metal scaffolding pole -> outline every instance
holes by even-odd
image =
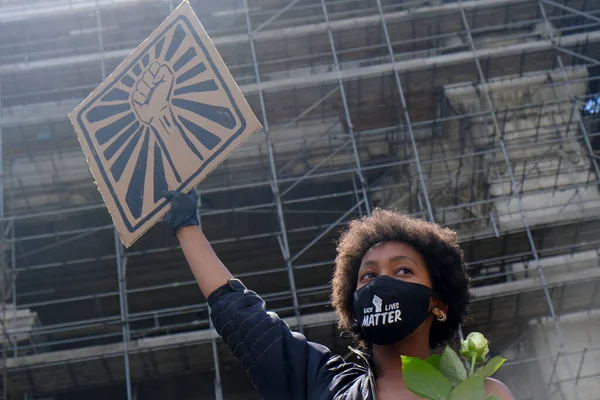
[[[65,214],[71,212],[76,212],[93,210],[106,208],[104,204],[99,204],[91,206],[75,207],[70,207],[53,211],[24,213],[20,215],[10,217],[9,220],[21,220],[54,215]],[[223,186],[204,190],[204,193],[217,193],[231,190],[265,186],[269,183],[265,182],[258,182],[243,184]],[[439,123],[459,119],[471,119],[482,115],[482,113],[471,113],[462,115],[458,117],[447,117],[434,120]],[[360,132],[361,137],[368,137],[379,134],[394,127],[386,127]],[[529,105],[507,108],[506,111],[512,111],[523,110],[534,106]],[[295,182],[298,178],[279,179],[279,184]],[[413,123],[413,127],[423,127],[431,123],[430,120],[425,122]],[[545,102],[546,106],[558,105],[564,101],[553,101]],[[216,213],[229,212],[230,209],[207,212],[212,214]],[[347,171],[340,170],[329,173],[334,174],[348,173]],[[462,157],[470,157],[478,154],[470,153],[465,153]],[[321,140],[332,138],[338,138],[337,134],[325,137]],[[381,168],[377,165],[370,167],[364,167],[363,170],[367,170],[370,168]],[[431,162],[429,161],[421,161],[422,166]],[[597,133],[587,135],[591,137],[600,135]],[[239,211],[244,209],[244,207],[239,207],[234,210]],[[328,175],[320,174],[320,178]],[[287,204],[283,200],[281,204]],[[0,219],[5,222],[8,219]]]
[[[521,219],[525,229],[529,244],[530,249],[537,267],[543,291],[554,326],[557,333],[559,347],[562,351],[564,347],[564,342],[562,332],[559,325],[557,316],[548,287],[544,272],[529,224],[516,181],[501,131],[494,105],[490,92],[490,88],[482,68],[477,49],[474,41],[463,5],[462,0],[458,0],[460,7],[462,22],[466,32],[470,47],[474,55],[474,59],[487,104],[496,135],[500,135],[498,142],[501,149],[502,155],[509,178],[512,192],[514,198],[517,202]],[[571,364],[569,359],[567,359],[567,366],[570,374],[574,377]],[[574,388],[575,399],[579,399],[578,389]]]
[[[4,219],[4,168],[3,164],[4,160],[3,155],[3,146],[2,123],[3,112],[2,105],[2,77],[0,77],[0,219]]]
[[[7,400],[7,370],[6,366],[7,358],[7,347],[9,343],[9,338],[6,329],[6,277],[6,266],[4,250],[4,231],[2,228],[0,245],[3,247],[0,250],[0,269],[2,299],[2,324],[3,334],[6,338],[6,343],[2,342],[3,374],[3,400]],[[3,156],[2,117],[2,101],[1,76],[0,78],[0,218],[4,218],[4,179]]]
[[[113,228],[116,264],[117,268],[119,297],[121,331],[123,348],[125,375],[125,381],[127,400],[132,400],[132,391],[129,360],[128,343],[130,338],[129,329],[128,304],[126,276],[127,266],[127,255],[122,245],[116,228]],[[100,53],[100,62],[102,78],[103,82],[106,78],[106,71],[104,55],[103,26],[98,1],[96,0],[96,18],[98,34],[98,42]]]
[[[101,19],[100,10],[98,7],[98,0],[96,0],[96,19],[98,34],[98,43],[101,56],[100,59],[100,64],[102,76],[103,81],[106,77],[106,69],[105,62],[103,54],[104,54],[104,46],[102,30],[102,23]]]
[[[126,273],[127,269],[127,257],[120,240],[118,233],[115,228],[114,234],[118,280],[121,330],[124,356],[124,357],[127,400],[132,400],[132,395],[130,373],[129,354],[128,350],[129,334],[128,304],[127,299]]]
[[[329,24],[318,22],[306,24],[299,24],[298,19],[292,20],[289,27],[266,30],[262,29],[253,37],[257,40],[270,40],[274,37],[283,36],[290,38],[299,37],[308,34],[317,34],[324,33],[330,26],[335,32],[347,29],[356,29],[374,26],[379,24],[379,14],[362,15],[351,18],[337,18]],[[390,22],[396,22],[408,20],[416,10],[416,14],[431,15],[437,12],[451,13],[457,10],[457,6],[455,2],[436,6],[419,7],[412,11],[404,10],[386,12],[385,19]],[[470,10],[482,9],[517,3],[524,0],[470,0],[463,6]],[[215,35],[213,41],[217,46],[224,45],[235,45],[241,43],[245,43],[248,39],[245,34],[239,34],[234,31]],[[126,48],[107,52],[106,59],[122,59],[131,53],[135,48]],[[69,57],[64,61],[57,61],[55,65],[64,65],[68,62],[84,63],[96,61],[90,57],[97,58],[97,54],[84,57]],[[47,59],[29,63],[22,68],[42,68],[49,60]],[[20,68],[19,63],[15,63],[10,68]],[[0,67],[0,73],[5,72]]]
[[[2,399],[7,400],[8,392],[8,373],[7,368],[8,348],[13,347],[14,358],[17,354],[17,349],[16,342],[12,343],[7,326],[7,309],[6,304],[9,297],[12,299],[15,315],[13,320],[16,321],[16,285],[15,281],[16,277],[14,232],[14,221],[10,220],[6,220],[6,228],[0,223],[0,258],[1,300],[2,304],[1,321],[2,336],[5,338],[2,341],[2,358],[3,362],[2,375]],[[4,179],[5,173],[4,168],[2,122],[2,101],[1,78],[0,81],[0,219],[3,219],[5,215],[4,190]],[[6,256],[7,243],[10,243],[11,253],[11,265],[10,272],[7,271],[8,267]],[[5,237],[9,234],[9,230],[12,240],[7,241]],[[6,290],[9,283],[10,289],[8,294]]]
[[[211,336],[211,344],[213,357],[214,375],[214,380],[215,400],[223,400],[222,387],[220,369],[219,361],[217,344],[215,336]],[[196,192],[198,196],[198,210],[201,210],[202,206],[202,198],[199,190],[196,188]],[[209,329],[214,331],[212,320],[209,315],[208,322],[209,320]],[[199,224],[199,228],[202,229],[202,220],[200,212],[198,218]],[[206,308],[208,309],[208,304],[206,304]]]
[[[291,8],[296,4],[303,0],[292,0],[291,2],[281,9],[268,19],[252,31],[251,36],[256,34],[259,32],[280,16]],[[248,10],[246,7],[246,12],[248,12]]]
[[[597,178],[600,178],[600,169],[590,141],[587,129],[580,116],[577,117],[579,127],[580,127],[587,150]],[[543,16],[547,34],[555,47],[558,48],[552,29],[550,22],[547,16],[544,4],[545,2],[557,6],[561,6],[553,2],[538,0],[538,5]],[[557,53],[557,59],[560,70],[561,69],[568,93],[573,102],[577,101],[575,96],[561,56]],[[571,362],[571,358],[567,356],[567,367],[571,376],[575,376]],[[556,327],[561,347],[561,351],[564,345],[560,330],[557,322],[555,322],[555,327]],[[579,390],[576,383],[573,390],[577,399],[579,399]],[[581,366],[577,375],[576,382],[578,382],[581,371]],[[568,11],[577,11],[567,7],[566,7]],[[594,20],[600,21],[600,19],[594,17]],[[592,16],[585,14],[587,18]],[[540,267],[540,274],[542,273]]]
[[[395,55],[391,43],[383,11],[381,4],[381,0],[377,0],[377,5],[379,13],[390,60],[393,66],[394,77],[396,85],[401,102],[407,131],[408,131],[417,170],[419,182],[421,186],[429,220],[433,222],[435,221],[434,215],[429,196],[427,187],[424,178],[420,160],[419,153],[415,138],[404,92],[399,74],[396,65]]]
[[[551,0],[539,0],[540,7],[545,8],[541,3],[545,3],[563,10],[592,20],[596,22],[600,22],[600,18],[593,15],[587,12],[578,10],[563,4],[557,3]],[[550,22],[549,21],[544,12],[543,16],[546,24]],[[548,30],[549,37],[552,39],[553,35],[551,31],[552,30]]]
[[[217,344],[216,339],[213,335],[211,339],[211,344],[212,348],[214,369],[215,369],[214,376],[214,380],[215,400],[223,400],[222,386],[219,361]],[[214,327],[211,319],[209,316],[209,329],[214,331]]]
[[[16,262],[16,244],[14,240],[16,233],[16,227],[15,222],[11,220],[10,224],[11,246],[11,275],[10,273],[11,285],[12,303],[14,306],[14,316],[16,320],[17,314],[17,288],[16,281],[18,277],[16,270],[17,269]],[[13,357],[15,358],[19,355],[17,354],[18,348],[18,342],[13,347]]]
[[[17,269],[15,270],[15,274],[27,271],[57,268],[69,265],[76,265],[91,261],[93,260],[89,258],[85,258],[68,261],[67,263],[61,262],[57,262],[46,264],[39,264]],[[210,242],[213,244],[231,243],[235,241],[259,239],[278,235],[278,231],[271,231],[260,234],[237,237],[233,237]],[[471,206],[487,204],[489,205],[496,201],[501,200],[504,198],[508,199],[508,197],[496,197],[495,200],[485,200],[466,203],[453,206],[438,207],[438,211],[443,212],[457,209],[466,206]],[[160,247],[149,250],[127,252],[129,258],[146,254],[157,254],[175,250],[179,247]],[[331,227],[329,224],[320,224],[287,231],[290,232],[303,232]],[[562,186],[565,189],[576,189],[580,187],[598,183],[597,180],[580,184]],[[110,260],[115,258],[114,255],[104,255],[106,256],[95,257],[94,260]],[[388,186],[373,188],[378,190],[389,189],[403,186],[401,185],[386,185]],[[554,187],[535,192],[538,194],[546,193],[555,191]],[[487,237],[486,233],[483,232],[475,236],[479,238]],[[355,191],[349,191],[341,194],[348,195],[352,195]],[[539,209],[529,209],[532,211],[539,211]],[[25,303],[24,307],[31,306]],[[37,303],[34,305],[42,305],[42,303]],[[464,221],[458,221],[455,223],[466,222]],[[299,264],[295,267],[302,267]],[[114,229],[111,225],[110,229]],[[14,243],[18,242],[13,240]]]
[[[81,301],[86,301],[103,298],[117,296],[119,295],[118,291],[100,294],[84,296],[26,304],[22,307],[40,307],[57,304]],[[133,294],[155,290],[161,290],[175,285],[179,287],[186,285],[195,285],[195,280],[190,280],[150,286],[129,290],[128,289],[127,294]],[[171,308],[163,310],[156,310],[139,313],[135,315],[136,320],[139,321],[144,318],[151,318],[157,313],[165,313],[170,315],[177,312],[189,310],[189,307]],[[570,249],[572,250],[577,247],[583,245],[571,245],[567,246],[550,247],[538,252],[549,255],[554,251],[558,251]],[[270,269],[244,273],[240,276],[245,276],[278,272],[284,272],[285,268]],[[501,256],[500,258],[486,259],[474,261],[470,264],[473,266],[485,263],[496,263],[507,258]],[[46,325],[43,329],[34,331],[37,333],[48,333],[55,332]],[[113,319],[110,318],[106,319],[95,319],[89,322],[100,323],[109,323]],[[301,269],[313,267],[314,263],[304,265],[296,265],[295,269]],[[529,251],[525,253],[518,253],[512,254],[512,257],[520,257],[528,255]],[[586,242],[584,246],[596,246],[599,242],[593,241],[591,242]],[[60,327],[64,328],[69,326],[61,324]],[[73,327],[77,326],[76,323]]]
[[[344,83],[342,78],[340,66],[333,37],[331,24],[325,0],[321,0],[322,9],[327,27],[327,31],[335,68],[337,75],[337,79],[344,110],[345,118],[353,150],[356,166],[356,170],[355,172],[358,177],[360,184],[360,188],[362,192],[366,214],[370,216],[371,210],[370,203],[368,198],[367,187],[368,184],[364,176],[358,152],[355,133],[350,114],[345,91]]]
[[[401,102],[406,126],[409,136],[417,170],[419,182],[421,186],[423,195],[425,202],[428,219],[432,222],[435,222],[435,216],[431,204],[427,187],[424,178],[419,153],[414,134],[407,104],[399,73],[396,67],[396,60],[388,30],[381,2],[381,0],[377,0],[377,5],[390,60],[393,66],[393,72],[396,85]],[[463,331],[461,326],[458,327],[458,333],[460,340],[463,340]]]
[[[2,378],[3,387],[2,392],[3,400],[7,400],[8,392],[8,373],[7,369],[8,347],[13,347],[13,356],[17,357],[17,343],[12,343],[7,326],[7,309],[6,304],[10,296],[14,309],[14,321],[16,321],[16,275],[15,271],[16,267],[15,261],[14,220],[6,220],[6,228],[0,224],[0,269],[1,285],[2,319],[1,324],[3,340],[2,341],[2,357],[3,361]],[[2,101],[1,78],[0,81],[0,219],[3,219],[5,215],[4,190],[4,179],[5,173],[4,168],[2,122]],[[10,273],[7,270],[8,263],[6,257],[7,243],[10,243],[11,255]],[[10,230],[11,240],[7,241],[6,238]],[[9,293],[6,292],[7,284],[10,284],[10,288]]]
[[[284,214],[279,189],[278,179],[274,156],[273,144],[270,137],[268,120],[265,106],[263,90],[261,86],[260,72],[255,47],[254,39],[252,35],[252,29],[249,12],[248,0],[244,0],[245,16],[253,63],[256,82],[261,88],[258,91],[261,109],[266,144],[268,152],[270,172],[271,174],[271,187],[276,205],[276,209],[279,226],[281,231],[281,235],[277,236],[278,240],[286,266],[290,288],[292,295],[293,306],[298,325],[298,331],[302,333],[303,329],[302,324],[292,262],[291,259]]]

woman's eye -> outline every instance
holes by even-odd
[[[395,273],[398,275],[408,274],[412,274],[412,270],[411,270],[408,268],[401,268]]]
[[[361,280],[370,279],[372,279],[376,277],[374,273],[369,272],[367,273],[366,273],[361,276]]]

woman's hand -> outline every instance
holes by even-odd
[[[164,192],[163,195],[167,200],[171,201],[171,209],[167,215],[167,222],[172,230],[174,235],[177,236],[177,232],[180,228],[188,226],[198,226],[199,222],[197,214],[198,210],[198,196],[195,190],[193,190],[187,194],[181,192],[171,191]]]

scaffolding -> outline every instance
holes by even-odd
[[[510,360],[500,376],[520,399],[589,399],[598,389],[600,343],[593,335],[600,323],[600,190],[600,104],[600,3],[587,0],[260,0],[190,1],[264,128],[231,155],[198,187],[201,226],[225,264],[293,327],[344,356],[348,342],[340,338],[328,300],[336,237],[350,219],[369,214],[375,207],[392,208],[457,229],[472,272],[474,301],[463,331],[479,330],[491,338],[494,352]],[[143,399],[251,399],[254,392],[245,375],[211,327],[206,306],[176,242],[164,224],[155,227],[130,249],[122,248],[67,116],[177,5],[176,0],[6,0],[0,4],[0,276],[2,287],[2,391],[4,399]]]

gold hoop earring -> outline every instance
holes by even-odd
[[[447,316],[445,312],[440,310],[436,308],[436,309],[433,310],[433,312],[439,322],[445,322],[447,318]]]

